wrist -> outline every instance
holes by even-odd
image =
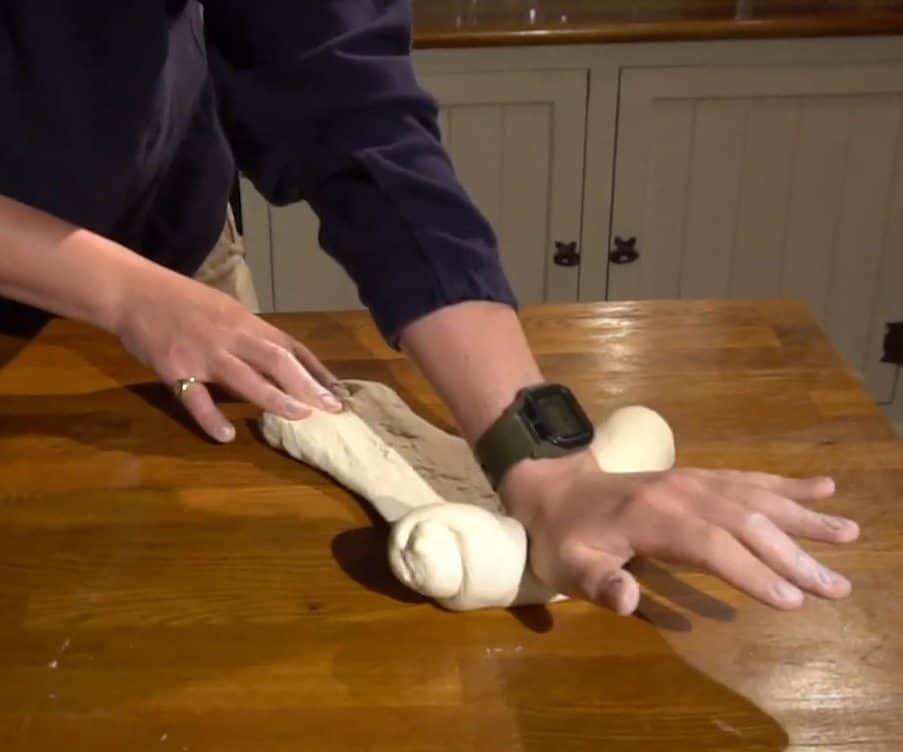
[[[116,264],[112,272],[108,292],[99,302],[98,319],[96,325],[100,328],[119,336],[135,324],[140,318],[148,303],[173,300],[175,296],[170,283],[182,279],[178,274],[143,258],[133,255],[129,250],[120,263]]]
[[[155,271],[163,269],[114,241],[80,229],[66,242],[76,246],[83,257],[89,260],[91,273],[84,277],[80,286],[82,300],[73,312],[75,316],[109,333],[118,334],[124,325],[127,316],[138,304],[142,293],[155,286],[153,279]]]
[[[500,498],[509,514],[528,527],[546,504],[555,503],[556,490],[562,489],[587,461],[593,461],[590,452],[584,449],[561,457],[548,459],[525,459],[513,466],[506,472],[497,489]]]

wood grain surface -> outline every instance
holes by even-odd
[[[668,40],[889,34],[903,32],[903,3],[898,0],[435,0],[414,0],[415,20],[415,46],[424,48],[437,47],[560,44]]]
[[[321,475],[266,447],[254,430],[255,409],[233,401],[224,407],[240,428],[235,443],[215,446],[191,428],[165,388],[125,356],[114,340],[80,325],[56,320],[33,341],[0,338],[0,749],[121,751],[418,750],[620,751],[733,750],[903,750],[903,446],[802,307],[784,301],[622,303],[528,309],[524,321],[548,378],[569,382],[597,420],[619,405],[641,402],[660,410],[675,428],[680,464],[762,469],[789,474],[833,473],[840,491],[823,508],[855,517],[863,527],[862,541],[846,548],[808,546],[854,581],[854,596],[836,604],[811,599],[796,613],[775,613],[697,571],[647,562],[635,564],[645,592],[638,616],[623,618],[578,602],[508,611],[447,614],[394,583],[384,559],[385,532],[360,502]],[[382,344],[365,314],[273,315],[272,320],[306,342],[343,376],[383,380],[402,392],[418,411],[445,426],[449,416],[408,362]]]

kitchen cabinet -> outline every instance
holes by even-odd
[[[878,400],[890,400],[897,368],[879,362],[886,320],[903,318],[903,232],[903,64],[839,65],[775,65],[637,68],[622,71],[611,228],[612,240],[623,247],[629,240],[634,253],[624,259],[613,255],[608,278],[608,297],[615,299],[672,298],[791,297],[803,299],[845,358],[861,372]]]
[[[497,231],[504,265],[522,302],[659,298],[792,297],[804,300],[844,357],[861,375],[876,400],[903,419],[903,385],[898,366],[881,362],[885,323],[903,317],[903,37],[755,40],[602,44],[415,51],[418,78],[440,103],[440,130],[461,181]],[[252,206],[246,240],[265,308],[282,311],[359,307],[353,285],[316,243],[317,221],[305,205],[271,209],[246,185],[244,200]]]
[[[577,260],[581,216],[587,84],[585,70],[558,71],[425,74],[419,78],[440,104],[440,131],[462,184],[495,229],[505,270],[522,303],[576,300],[579,268],[567,259]],[[266,207],[245,181],[244,194],[254,208],[250,214],[267,218],[248,230],[256,276],[271,281],[270,310],[289,311],[360,308],[355,288],[337,264],[317,246],[318,221],[308,206]]]

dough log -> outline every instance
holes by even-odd
[[[392,571],[403,584],[454,611],[544,603],[564,599],[537,579],[527,564],[527,533],[519,521],[505,515],[500,501],[487,482],[466,443],[420,418],[387,386],[372,382],[346,381],[350,394],[347,410],[337,415],[318,411],[302,421],[289,421],[268,413],[261,418],[262,433],[269,444],[322,471],[368,500],[391,526],[387,555]],[[591,449],[600,467],[607,472],[632,472],[666,470],[674,464],[674,439],[668,424],[656,412],[637,405],[616,410],[599,426]]]

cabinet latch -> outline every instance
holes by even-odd
[[[580,254],[577,249],[577,241],[567,242],[555,241],[555,246],[556,250],[553,258],[554,264],[565,267],[574,267],[579,265],[580,261]]]
[[[883,362],[903,365],[903,321],[898,322],[886,322],[886,332],[883,343],[883,352],[881,360]]]
[[[636,249],[636,237],[631,237],[624,239],[619,236],[614,236],[614,248],[610,251],[609,256],[610,261],[615,264],[626,264],[631,263],[639,257],[639,253]]]

